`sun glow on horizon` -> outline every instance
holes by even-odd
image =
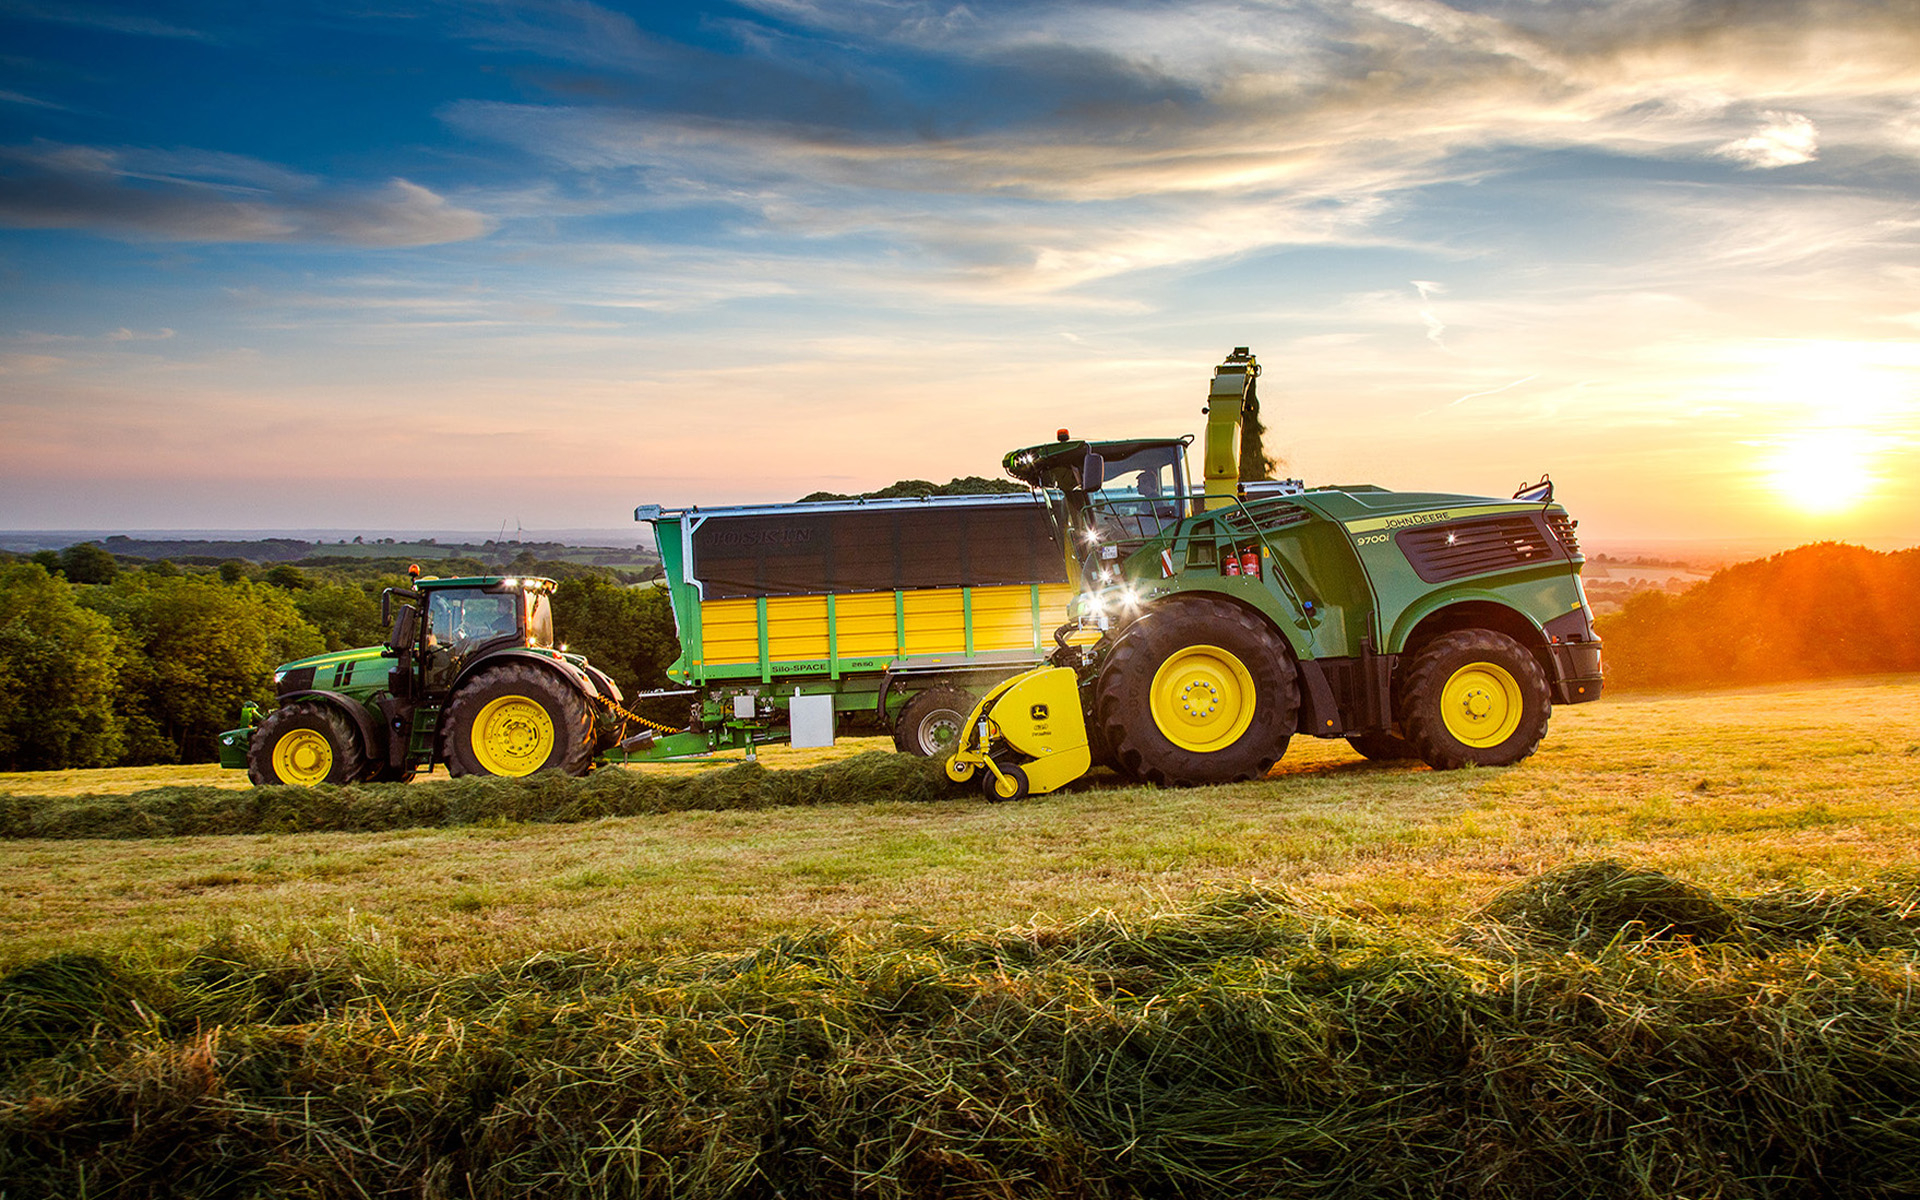
[[[1876,482],[1873,467],[1876,455],[1870,438],[1860,430],[1841,428],[1808,430],[1785,441],[1765,462],[1767,481],[1778,496],[1800,511],[1816,515],[1828,515],[1850,510],[1866,498]]]

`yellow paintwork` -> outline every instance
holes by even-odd
[[[967,655],[967,597],[961,588],[846,594],[833,597],[831,648],[839,659]],[[1040,585],[1040,620],[1035,623],[1032,590],[1024,585],[971,588],[973,653],[1043,649],[1049,645],[1053,629],[1063,622],[1073,588],[1065,584]],[[771,662],[826,661],[830,651],[827,596],[770,597],[766,600],[768,657]],[[753,665],[760,661],[758,602],[752,598],[704,601],[701,606],[701,664],[708,666]]]
[[[1250,724],[1257,704],[1251,674],[1237,656],[1219,647],[1201,644],[1181,648],[1164,662],[1154,676],[1149,689],[1150,709],[1157,729],[1170,741],[1181,748],[1201,753],[1220,751],[1240,737]]]
[[[518,695],[506,695],[494,699],[483,707],[474,722],[472,733],[474,755],[479,764],[491,774],[502,776],[524,776],[538,769],[551,755],[556,741],[553,723],[544,706],[530,698]]]
[[[1447,732],[1464,745],[1477,748],[1495,747],[1510,737],[1520,723],[1524,702],[1519,684],[1505,668],[1493,663],[1475,662],[1460,668],[1444,683],[1441,694],[1441,714]]]
[[[275,776],[284,783],[299,786],[309,786],[324,782],[332,771],[334,763],[332,747],[324,735],[312,729],[294,729],[283,735],[275,744],[272,751],[271,762]]]
[[[1071,668],[1039,667],[1011,678],[990,691],[972,712],[960,747],[945,766],[949,778],[963,783],[984,769],[993,775],[996,793],[1007,798],[1013,794],[1006,774],[992,756],[997,747],[1008,749],[1027,778],[1029,794],[1048,794],[1085,774],[1091,768],[1091,754],[1079,698],[1077,675]]]

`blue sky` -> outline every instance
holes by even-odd
[[[636,505],[754,501],[996,471],[1000,454],[1065,426],[1094,437],[1195,431],[1209,367],[1236,344],[1261,355],[1270,440],[1304,479],[1503,494],[1548,470],[1593,538],[1920,541],[1920,4],[1762,2],[920,3],[771,0],[693,7],[578,3],[102,4],[28,0],[0,11],[0,528],[618,527]]]

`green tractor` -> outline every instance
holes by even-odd
[[[246,726],[219,735],[222,766],[246,769],[255,785],[404,781],[442,761],[453,775],[523,776],[547,768],[583,776],[600,756],[619,743],[632,717],[617,686],[605,673],[554,643],[550,598],[556,584],[547,578],[415,578],[410,588],[386,590],[382,599],[383,621],[391,627],[386,645],[314,656],[282,665],[276,673],[277,706],[267,715],[247,705]]]
[[[1257,410],[1257,362],[1243,347],[1215,369],[1208,400],[1204,483],[1190,486],[1185,453],[1192,437],[1090,443],[1067,438],[1009,453],[1007,472],[1048,495],[1079,587],[1049,664],[1002,684],[973,710],[947,772],[958,782],[977,777],[992,798],[1054,791],[1101,761],[1140,781],[1179,786],[1247,780],[1267,774],[1295,734],[1344,739],[1369,759],[1420,759],[1436,769],[1515,763],[1533,753],[1547,731],[1552,706],[1596,700],[1601,693],[1601,649],[1582,587],[1575,524],[1544,479],[1507,499],[1241,480],[1241,422]]]

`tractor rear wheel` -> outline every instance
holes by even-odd
[[[551,671],[524,662],[507,663],[484,670],[465,683],[447,707],[444,757],[452,775],[525,776],[544,769],[556,769],[570,775],[585,775],[591,767],[594,744],[594,722],[589,704],[580,691]]]
[[[1095,716],[1102,740],[1121,770],[1137,779],[1162,785],[1185,786],[1248,780],[1264,776],[1281,757],[1297,723],[1299,700],[1296,668],[1284,640],[1262,620],[1231,602],[1194,596],[1169,602],[1135,622],[1116,643],[1096,685]]]
[[[976,699],[967,693],[951,687],[938,687],[913,694],[903,706],[894,731],[895,745],[900,752],[927,757],[937,757],[950,752],[958,746],[967,720],[977,703]]]
[[[1419,651],[1408,669],[1400,713],[1401,724],[1416,755],[1436,770],[1451,770],[1470,765],[1511,766],[1532,754],[1547,731],[1552,703],[1545,671],[1535,657],[1511,637],[1491,630],[1469,629],[1440,636]]]
[[[329,704],[297,701],[270,714],[254,733],[248,748],[248,776],[255,786],[278,785],[310,786],[321,783],[345,784],[360,780],[367,768],[366,756],[348,715]]]

